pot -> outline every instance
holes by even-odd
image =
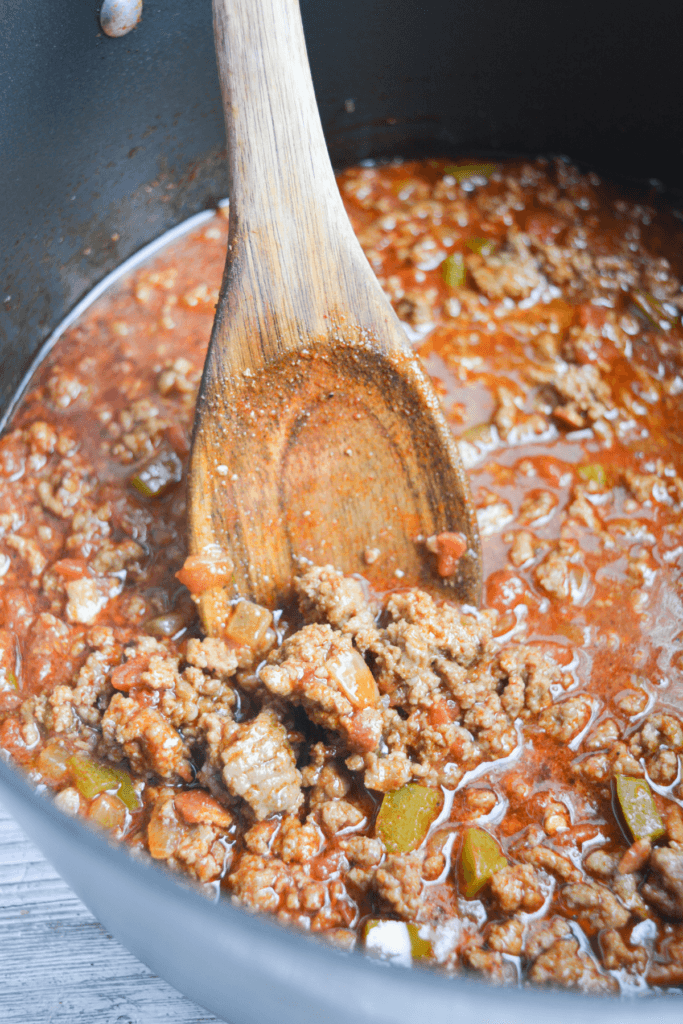
[[[145,0],[142,21],[130,34],[112,40],[99,31],[97,3],[62,0],[6,0],[2,16],[0,263],[0,405],[6,409],[32,359],[67,312],[101,279],[143,245],[225,195],[224,137],[208,0]],[[467,5],[461,0],[404,0],[399,4],[349,0],[337,4],[301,0],[317,95],[333,161],[339,165],[371,157],[469,153],[563,153],[606,174],[659,180],[672,189],[683,184],[683,94],[680,68],[681,6],[664,0],[645,9],[633,0],[616,4],[582,0],[552,8],[538,0]],[[154,970],[195,1001],[234,1024],[413,1024],[417,1018],[441,1024],[465,1019],[475,1024],[551,1022],[680,1022],[681,1008],[676,998],[615,1001],[541,990],[499,990],[478,982],[397,967],[342,952],[225,903],[214,905],[152,866],[141,863],[59,812],[8,765],[0,762],[0,794],[9,810],[106,928]]]

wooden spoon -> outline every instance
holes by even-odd
[[[232,598],[241,596],[273,608],[288,602],[300,558],[363,574],[379,589],[412,584],[429,585],[465,603],[477,604],[481,585],[480,546],[468,487],[456,445],[433,390],[413,356],[399,322],[379,286],[347,219],[329,160],[311,80],[297,0],[214,0],[214,27],[228,138],[230,222],[227,262],[197,408],[190,472],[190,552],[202,562],[217,563],[212,586],[200,595],[200,612],[208,634],[220,634]],[[453,575],[442,579],[423,540],[443,532],[462,533],[468,546]]]

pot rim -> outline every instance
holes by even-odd
[[[138,882],[180,903],[194,916],[204,917],[209,933],[226,927],[240,931],[263,952],[262,965],[272,964],[272,957],[283,947],[308,966],[311,978],[324,978],[331,970],[341,976],[346,992],[369,992],[381,998],[385,989],[387,999],[381,1008],[391,1010],[389,987],[393,1001],[399,996],[402,1006],[413,1004],[422,1014],[442,1007],[447,996],[455,1014],[472,1012],[473,1018],[492,1022],[531,1021],[573,1022],[580,1013],[583,1024],[656,1024],[681,1024],[683,1004],[671,993],[607,997],[565,990],[528,987],[497,986],[460,974],[449,975],[435,970],[400,965],[366,956],[361,950],[344,951],[293,926],[287,926],[267,914],[258,914],[242,908],[225,898],[210,902],[189,883],[154,864],[133,857],[123,844],[113,843],[77,818],[69,818],[54,805],[45,787],[35,787],[0,754],[0,795],[7,790],[18,802],[27,803],[34,813],[48,819],[66,841],[85,848],[115,871],[137,878]],[[34,373],[61,336],[107,289],[169,244],[213,218],[217,208],[202,211],[186,219],[137,251],[101,280],[75,306],[43,343],[0,419],[0,432],[4,430],[24,395]],[[227,200],[220,200],[216,207],[227,205]]]

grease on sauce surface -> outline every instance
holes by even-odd
[[[561,162],[478,164],[442,160],[350,169],[339,175],[340,188],[359,239],[435,385],[468,467],[483,542],[486,585],[482,611],[439,604],[425,594],[399,590],[381,597],[330,569],[310,567],[298,580],[299,613],[275,613],[238,601],[222,638],[202,639],[190,593],[174,576],[185,560],[185,474],[194,404],[228,242],[223,215],[169,247],[96,303],[59,343],[33,380],[0,446],[0,746],[63,807],[224,897],[393,961],[474,972],[498,982],[552,984],[594,992],[638,992],[683,984],[682,644],[683,477],[680,222],[652,196],[625,194]],[[368,564],[392,556],[372,548]]]

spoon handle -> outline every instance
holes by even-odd
[[[216,44],[227,129],[230,199],[231,203],[228,275],[247,275],[264,305],[263,315],[275,309],[281,318],[291,314],[314,330],[328,325],[310,323],[310,309],[321,307],[320,297],[347,298],[336,273],[329,274],[330,266],[343,268],[345,261],[366,261],[351,229],[335,181],[321,125],[308,62],[298,0],[213,0]],[[323,267],[316,265],[314,254],[324,254]],[[283,296],[289,296],[290,310],[282,307]]]
[[[466,536],[469,548],[456,577],[446,583],[449,592],[476,602],[479,590],[478,545],[475,520],[455,441],[437,400],[409,347],[401,325],[382,290],[351,228],[333,175],[315,101],[297,0],[213,0],[217,52],[228,134],[231,209],[227,263],[197,405],[190,472],[190,553],[235,565],[230,586],[211,587],[201,595],[200,610],[207,632],[220,636],[237,594],[272,607],[282,607],[293,597],[293,579],[302,558],[339,566],[347,572],[367,572],[366,547],[379,541],[388,555],[369,582],[384,590],[398,579],[419,583],[433,579],[431,558],[416,538],[453,530]]]

